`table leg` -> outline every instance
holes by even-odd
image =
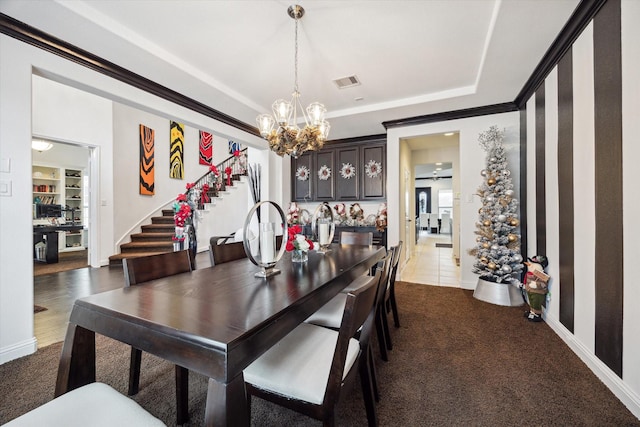
[[[95,340],[95,332],[86,329],[72,323],[69,323],[60,359],[54,398],[67,392],[82,386],[96,381]]]
[[[208,382],[208,390],[205,414],[205,426],[249,426],[250,422],[243,375],[240,374],[227,384],[218,382],[210,378]]]

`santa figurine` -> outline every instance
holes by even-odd
[[[542,305],[545,300],[548,290],[548,286],[549,276],[543,271],[548,265],[548,261],[546,257],[542,255],[536,255],[524,263],[527,267],[524,282],[527,293],[530,310],[523,313],[529,322],[542,322]]]
[[[336,210],[337,217],[334,222],[338,225],[340,225],[346,223],[347,219],[346,211],[346,207],[344,203],[339,203],[334,206],[335,212]]]
[[[379,231],[384,231],[384,230],[387,226],[387,204],[383,202],[379,205],[378,211],[376,215],[376,229]]]

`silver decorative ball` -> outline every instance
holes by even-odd
[[[485,176],[487,175],[487,171],[483,169],[484,170],[481,170],[480,174],[482,175],[480,176]]]
[[[488,196],[487,196],[485,200],[489,203],[493,203],[495,199],[494,200],[494,196],[490,195]]]
[[[493,251],[497,251],[499,248],[500,247],[496,244],[495,244],[491,246],[491,250]]]
[[[489,162],[494,163],[498,160],[494,157],[491,157],[489,160]]]
[[[506,169],[502,171],[502,174],[505,176],[510,176],[511,173],[510,170]]]
[[[505,222],[507,218],[506,219],[506,215],[501,214],[497,216],[497,221],[500,222]]]
[[[503,265],[501,269],[502,269],[503,272],[507,273],[511,273],[512,271],[512,270],[511,266],[510,266],[506,264],[504,265]]]
[[[514,194],[514,190],[510,189],[505,191],[505,195],[509,196],[513,196]]]
[[[515,254],[513,257],[513,260],[517,263],[521,263],[523,261],[523,257],[519,254]]]

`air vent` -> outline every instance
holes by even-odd
[[[342,77],[344,78],[335,79],[334,82],[337,86],[340,89],[349,88],[347,87],[357,86],[361,84],[357,77],[358,76],[352,75],[354,76]]]

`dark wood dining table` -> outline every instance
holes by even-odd
[[[359,276],[368,272],[386,253],[385,248],[378,246],[358,246],[333,244],[330,252],[323,254],[311,250],[307,263],[292,263],[290,253],[286,253],[276,266],[282,272],[266,279],[253,277],[259,268],[245,259],[151,281],[140,285],[112,290],[76,300],[72,310],[60,360],[55,393],[55,397],[96,380],[95,333],[112,338],[209,377],[204,424],[208,426],[242,426],[251,424],[244,386],[243,369],[307,318]]]

